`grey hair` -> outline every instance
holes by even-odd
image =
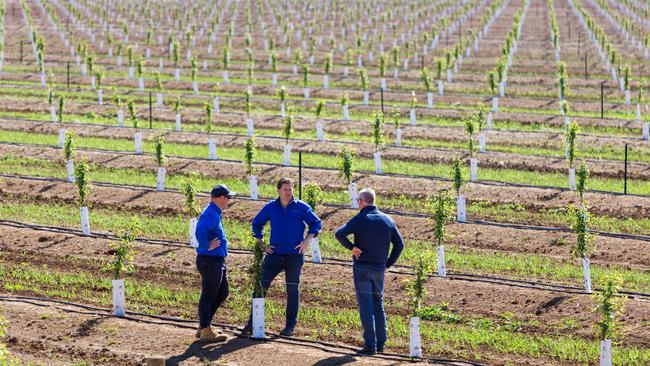
[[[359,198],[360,198],[368,204],[370,205],[374,205],[376,195],[374,190],[370,188],[363,188],[359,193]]]

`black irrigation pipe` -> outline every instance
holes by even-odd
[[[185,329],[195,329],[197,321],[138,312],[126,311],[127,316],[121,317],[113,315],[111,310],[109,309],[49,298],[37,297],[0,295],[0,301],[24,303],[37,306],[52,308],[65,312],[111,318],[116,318],[148,324],[161,325],[167,325]],[[270,341],[299,346],[314,348],[326,352],[348,355],[355,355],[356,348],[340,344],[295,337],[287,337],[271,332],[265,333],[274,337],[264,339]],[[471,361],[437,358],[423,358],[416,361],[446,365],[455,365],[486,366],[488,365]],[[249,338],[254,342],[259,341],[242,334],[243,328],[227,324],[213,322],[213,324],[220,327],[240,338]],[[399,361],[414,361],[410,356],[396,353],[384,353],[371,356],[375,358]],[[50,303],[79,308],[87,311],[75,310],[68,308],[45,304]]]
[[[569,191],[570,189],[565,187],[542,185],[536,185],[508,182],[503,182],[491,180],[482,180],[469,183],[479,185],[502,187],[549,189],[563,191]],[[384,172],[380,176],[405,178],[414,179],[425,179],[431,181],[453,182],[453,179],[438,176],[426,175],[418,175],[399,173],[388,173]],[[92,152],[99,152],[126,155],[153,156],[153,153],[148,153],[136,154],[131,151],[125,151],[97,148],[91,148],[75,147],[76,150]],[[183,159],[193,161],[214,161],[219,162],[242,163],[242,160],[228,159],[219,158],[213,159],[175,155],[167,155],[167,157],[178,159]],[[584,192],[605,194],[617,196],[628,196],[645,198],[650,196],[636,193],[627,193],[592,189],[588,189]],[[19,146],[49,148],[59,148],[55,145],[26,143],[4,142],[0,141],[0,145]],[[294,165],[288,166],[278,163],[273,163],[267,162],[259,163],[255,162],[254,165],[299,169]],[[318,166],[302,165],[306,169],[332,171],[339,171],[335,168]],[[364,170],[358,170],[355,172],[368,176],[373,176],[377,175],[374,171]],[[217,135],[241,137],[240,135],[223,133],[215,133]],[[270,139],[282,140],[284,138],[278,137],[270,137]],[[310,142],[298,139],[295,141]],[[41,122],[46,124],[48,122]]]
[[[446,278],[452,280],[485,283],[520,288],[579,295],[586,295],[584,288],[573,286],[526,280],[514,279],[494,276],[457,272],[447,272]],[[100,238],[108,240],[116,240],[120,238],[117,235],[105,233],[98,233],[94,232],[87,236],[83,234],[80,230],[75,229],[33,224],[25,223],[17,221],[0,219],[0,225],[9,226],[17,228],[27,228],[35,230],[74,235],[81,237]],[[184,249],[192,249],[188,244],[171,240],[157,239],[137,238],[136,241],[144,244],[159,245]],[[414,275],[413,266],[401,265],[395,265],[393,268],[386,270],[391,273],[412,276]],[[348,260],[328,257],[323,257],[324,261],[320,265],[334,265],[346,267],[351,267],[352,263]],[[639,300],[650,300],[650,294],[631,291],[619,291],[620,295]],[[251,254],[252,250],[242,249],[229,249],[230,252],[238,254]],[[599,292],[602,290],[594,287],[593,291]],[[429,274],[429,278],[438,277]]]
[[[511,223],[507,223],[476,219],[469,219],[464,223],[457,224],[471,224],[524,230],[528,230],[572,233],[573,232],[570,228],[552,227]],[[605,237],[643,241],[644,242],[650,242],[650,236],[646,235],[607,232],[605,231],[591,230],[590,233]],[[135,190],[144,190],[154,192],[158,192],[155,188],[148,186],[110,183],[102,182],[93,182],[94,185],[105,187]],[[433,215],[422,213],[386,208],[382,212],[404,217],[427,218],[433,218]],[[0,173],[0,177],[42,181],[49,181],[68,182],[65,179],[52,177],[40,177],[4,174]],[[272,198],[269,197],[262,197],[257,199],[253,199],[247,196],[240,196],[238,195],[236,199],[256,202],[260,201],[265,202]],[[347,204],[340,204],[324,203],[322,206],[340,209],[351,209]],[[176,188],[166,188],[165,192],[176,193],[180,193],[180,190]],[[204,192],[197,192],[197,196],[208,197],[210,193]]]

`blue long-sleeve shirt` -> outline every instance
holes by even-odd
[[[199,254],[211,256],[226,257],[228,244],[221,217],[222,211],[217,205],[211,202],[203,211],[198,220],[195,233],[199,245],[196,250],[198,255]],[[219,238],[221,242],[219,246],[213,250],[209,250],[210,242],[216,238]]]
[[[252,222],[252,231],[255,238],[262,239],[264,226],[270,221],[270,238],[269,243],[273,247],[273,253],[280,255],[298,255],[299,251],[294,248],[303,241],[305,236],[304,232],[307,224],[309,226],[308,233],[317,236],[321,229],[321,221],[309,205],[302,200],[292,199],[286,207],[282,207],[280,197],[267,203],[254,218]]]
[[[378,210],[376,206],[366,206],[356,215],[338,229],[335,234],[338,241],[350,251],[356,246],[363,251],[358,260],[353,256],[354,261],[374,264],[388,268],[392,266],[398,259],[404,247],[403,241],[400,233],[394,221],[387,215]],[[348,238],[349,234],[354,234],[354,244]],[[393,244],[389,257],[389,248],[391,243]]]

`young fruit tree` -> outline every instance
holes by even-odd
[[[288,94],[285,85],[282,85],[279,90],[278,88],[277,94],[280,100],[280,107],[281,117],[283,118],[287,117],[285,115],[285,105]]]
[[[316,107],[315,111],[316,123],[316,136],[317,140],[321,142],[324,141],[324,131],[323,124],[321,118],[322,112],[323,114],[324,106],[325,106],[324,101],[320,100],[319,100]]]
[[[413,90],[411,94],[410,107],[409,113],[410,117],[410,125],[415,126],[417,122],[416,118],[416,105],[417,101],[415,93]]]
[[[347,92],[344,92],[341,98],[341,105],[343,117],[343,120],[348,121],[350,120],[348,102],[349,104],[349,97]]]
[[[113,315],[120,317],[125,317],[125,288],[123,274],[132,274],[135,270],[134,261],[133,244],[138,237],[141,230],[140,225],[135,218],[131,218],[123,227],[119,235],[119,243],[111,243],[111,248],[113,255],[108,267],[113,272],[112,287]]]
[[[400,112],[399,107],[395,105],[392,109],[392,118],[395,131],[395,142],[396,146],[401,146],[402,138],[402,131],[400,125],[401,125],[400,120]]]
[[[197,248],[199,245],[195,235],[197,220],[199,213],[198,207],[196,199],[196,183],[197,179],[196,175],[192,174],[185,179],[181,186],[181,190],[185,198],[185,206],[190,216],[189,223],[189,234],[190,244],[193,248]]]
[[[366,107],[369,103],[368,78],[367,72],[365,68],[361,68],[360,70],[359,68],[359,77],[361,84],[361,85],[363,92],[363,102]]]
[[[462,171],[463,165],[462,160],[455,158],[453,164],[454,176],[453,180],[454,189],[456,193],[457,213],[457,222],[461,223],[466,222],[466,201],[465,196],[461,195],[460,191],[462,187],[466,181],[463,177]]]
[[[129,111],[130,117],[132,124],[132,126],[135,130],[134,136],[135,154],[142,154],[142,136],[138,129],[138,119],[136,111],[135,102],[133,99],[130,99],[127,104],[127,107]]]
[[[469,116],[465,122],[465,129],[468,135],[468,151],[470,159],[470,179],[473,183],[477,180],[478,162],[476,155],[478,148],[475,140],[476,120],[475,122],[476,116]]]
[[[587,165],[582,161],[577,171],[577,185],[576,185],[579,196],[579,201],[581,207],[585,206],[584,199],[584,193],[586,189],[587,181],[589,177],[589,171]]]
[[[414,270],[414,280],[408,283],[407,288],[408,294],[411,296],[412,310],[410,321],[410,357],[415,358],[422,358],[422,353],[420,331],[420,321],[419,314],[423,300],[426,294],[425,284],[432,271],[431,265],[432,261],[427,254],[423,252],[419,252],[416,256]]]
[[[618,319],[622,316],[625,298],[619,295],[619,289],[623,281],[618,277],[609,275],[605,277],[601,293],[594,295],[594,299],[597,304],[595,311],[599,313],[601,319],[597,322],[598,336],[600,340],[600,366],[612,366],[612,340],[618,332],[620,325]]]
[[[245,146],[245,160],[244,160],[246,171],[248,175],[249,180],[250,199],[258,199],[258,180],[257,176],[253,175],[253,165],[256,153],[256,148],[254,138],[255,137],[251,136],[247,140]]]
[[[427,105],[429,109],[433,109],[433,101],[432,82],[431,73],[429,69],[425,66],[421,71],[421,77],[425,87],[425,89],[427,93]]]
[[[444,251],[444,244],[446,240],[446,225],[450,220],[452,200],[447,189],[438,190],[437,196],[433,198],[432,202],[433,206],[434,226],[434,233],[437,243],[438,266],[437,271],[438,276],[442,277],[446,277],[446,269]]]
[[[575,169],[573,165],[575,158],[575,142],[577,134],[577,126],[575,123],[571,123],[568,128],[566,134],[565,140],[566,148],[566,156],[568,163],[568,171],[569,187],[573,192],[576,188],[575,175]]]
[[[350,206],[354,209],[358,208],[358,204],[357,200],[358,196],[358,191],[355,183],[352,182],[354,167],[353,169],[354,150],[352,150],[346,146],[343,146],[338,154],[339,160],[339,176],[343,178],[347,184],[350,201]]]
[[[384,117],[382,112],[375,112],[372,127],[373,138],[375,147],[375,151],[373,155],[375,167],[375,174],[383,174],[381,156],[380,146],[383,142],[382,126],[384,122]]]
[[[290,166],[290,161],[291,149],[290,140],[292,136],[294,129],[294,125],[295,119],[293,113],[293,106],[289,106],[287,116],[286,115],[283,131],[283,137],[285,138],[285,142],[283,158],[283,166]]]
[[[310,183],[304,186],[304,193],[305,201],[312,209],[312,210],[316,211],[317,207],[323,204],[324,198],[324,193],[317,184]],[[322,258],[319,243],[318,236],[311,241],[310,245],[310,249],[313,263],[322,263]]]
[[[244,97],[244,101],[247,119],[246,118],[247,130],[247,135],[249,136],[253,136],[254,134],[254,123],[251,114],[251,110],[252,106],[251,105],[252,93],[250,90],[246,90],[245,93]]]
[[[158,192],[163,192],[165,189],[165,180],[166,172],[165,163],[166,159],[164,151],[164,135],[160,134],[155,137],[155,160],[158,167],[156,188]]]
[[[211,160],[217,160],[216,144],[216,140],[213,138],[212,133],[213,128],[212,121],[212,106],[209,102],[204,105],[205,115],[205,122],[206,126],[205,129],[208,136],[208,158]]]
[[[573,256],[582,260],[583,268],[583,274],[586,293],[592,293],[590,271],[590,266],[588,257],[588,253],[590,249],[589,244],[593,240],[593,236],[589,232],[589,226],[591,217],[587,207],[584,205],[572,210],[574,221],[572,229],[576,235],[576,243],[572,249]]]
[[[80,208],[80,212],[82,231],[85,236],[90,235],[89,218],[89,214],[87,204],[87,200],[91,190],[91,186],[89,174],[90,169],[87,161],[84,158],[75,168],[74,174],[78,192],[78,203]]]
[[[68,182],[73,183],[75,182],[74,173],[74,164],[73,159],[75,143],[74,140],[74,135],[71,131],[66,131],[64,137],[65,140],[63,149],[64,153],[64,158],[66,162],[67,170],[67,178]]]
[[[264,243],[262,240],[258,240],[251,236],[249,237],[249,244],[253,253],[253,259],[249,268],[250,281],[253,289],[252,304],[251,303],[252,325],[252,338],[261,339],[265,338],[265,308],[264,289],[262,285],[262,280],[264,253]]]

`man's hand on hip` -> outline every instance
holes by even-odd
[[[210,243],[209,249],[208,250],[210,251],[215,249],[219,246],[221,242],[219,238],[216,238],[208,243]]]
[[[306,253],[312,239],[311,237],[307,237],[307,238],[303,240],[300,244],[295,247],[294,249],[298,249],[299,253],[300,254],[304,254]]]
[[[352,252],[353,256],[358,260],[360,256],[363,252],[361,249],[355,246],[354,248],[353,246]]]

